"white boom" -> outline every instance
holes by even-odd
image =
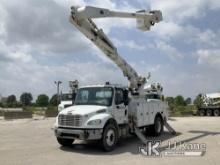
[[[88,6],[82,7],[72,6],[71,9],[70,22],[81,32],[89,39],[100,49],[121,69],[124,75],[130,82],[130,89],[137,91],[141,90],[149,77],[145,78],[138,75],[136,71],[118,54],[117,49],[104,33],[102,29],[99,29],[96,25],[92,20],[94,18],[115,17],[128,18],[135,18],[137,23],[137,28],[141,30],[146,31],[150,30],[150,27],[162,20],[162,13],[158,10],[147,12],[143,10],[135,13],[125,12],[112,11],[107,9]]]

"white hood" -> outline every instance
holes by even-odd
[[[90,105],[75,105],[71,106],[67,108],[66,108],[58,114],[66,114],[68,113],[80,115],[84,115],[94,113],[98,111],[99,110],[105,109],[108,107],[104,106]]]

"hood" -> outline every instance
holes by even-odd
[[[68,114],[70,113],[74,115],[87,115],[92,113],[96,113],[99,109],[100,110],[108,108],[105,106],[89,105],[75,105],[71,106],[67,108],[66,108],[58,114]]]

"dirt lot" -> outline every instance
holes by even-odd
[[[107,153],[103,152],[97,143],[86,143],[82,141],[76,141],[71,148],[60,147],[55,138],[53,133],[52,126],[55,118],[34,120],[32,119],[5,121],[0,118],[0,164],[5,165],[38,165],[42,164],[47,165],[55,164],[72,165],[78,164],[82,165],[97,164],[103,165],[114,164],[126,165],[141,164],[152,164],[150,165],[159,164],[175,165],[197,164],[199,165],[206,164],[216,165],[220,163],[220,117],[187,117],[183,118],[174,118],[169,122],[180,134],[177,136],[173,136],[165,132],[164,135],[157,139],[162,141],[162,145],[159,150],[163,151],[167,147],[168,141],[175,142],[174,141],[192,143],[206,143],[207,151],[203,157],[169,157],[163,156],[159,158],[151,158],[144,156],[139,153],[139,148],[143,144],[134,136],[121,140],[117,148],[113,152]],[[152,137],[148,137],[148,139],[153,139]]]

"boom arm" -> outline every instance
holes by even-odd
[[[142,30],[147,31],[145,30],[150,30],[150,27],[159,22],[162,20],[162,15],[160,11],[152,11],[148,13],[144,11],[140,11],[136,13],[132,13],[122,12],[111,11],[107,9],[91,7],[92,6],[81,7],[77,7],[73,6],[72,8],[71,6],[71,11],[70,22],[81,32],[89,39],[100,49],[104,52],[104,54],[112,60],[122,71],[124,75],[130,82],[130,88],[132,89],[139,90],[146,82],[146,78],[139,76],[135,70],[121,57],[119,55],[117,51],[117,49],[104,33],[101,28],[100,30],[91,19],[94,18],[113,17],[132,18],[136,18],[137,20],[137,27]]]

